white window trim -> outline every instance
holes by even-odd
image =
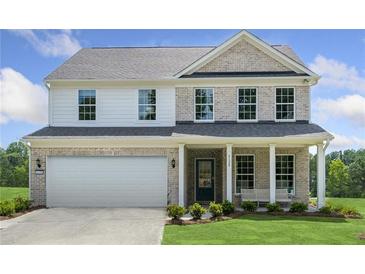
[[[278,87],[274,87],[274,94],[275,110],[274,114],[275,122],[295,122],[296,120],[296,88],[292,86],[276,86]],[[294,96],[293,109],[294,112],[293,119],[277,119],[276,116],[277,109],[276,94],[278,88],[293,88],[294,92]]]
[[[137,91],[137,122],[140,123],[156,123],[158,120],[158,112],[157,108],[158,90],[154,88],[138,88]],[[140,90],[155,90],[155,104],[140,104],[143,105],[155,105],[155,120],[143,120],[139,119],[139,105],[140,107],[139,100],[139,94]]]
[[[259,100],[258,96],[258,87],[255,87],[246,86],[242,87],[237,87],[236,92],[236,99],[237,105],[236,109],[237,115],[236,113],[237,118],[237,122],[247,123],[254,122],[258,122],[258,104]],[[244,119],[239,119],[239,105],[240,107],[239,100],[239,89],[255,89],[256,91],[256,104],[255,102],[256,110],[256,119],[252,119],[248,120]],[[250,104],[248,105],[252,105],[254,104]],[[243,105],[245,104],[240,104]]]
[[[77,109],[76,113],[77,113],[76,121],[78,122],[85,123],[92,123],[90,124],[97,122],[98,118],[98,115],[97,115],[99,111],[98,108],[98,93],[97,89],[93,88],[84,88],[80,89],[77,89],[76,95]],[[80,120],[79,117],[79,107],[82,106],[86,106],[84,105],[80,105],[79,102],[79,95],[80,91],[84,91],[85,90],[91,90],[95,91],[95,120]]]
[[[293,156],[293,194],[295,197],[296,193],[296,159],[295,154],[287,154],[283,153],[285,154],[277,154],[274,156]],[[275,178],[275,189],[277,189],[276,186],[276,175]],[[283,175],[291,175],[289,174],[280,174]],[[275,172],[276,170],[276,165],[275,167]]]
[[[195,88],[194,89],[194,95],[193,93],[194,99],[194,122],[197,123],[211,123],[215,121],[215,89],[211,87],[197,87]],[[213,93],[213,104],[212,102],[213,108],[213,119],[209,120],[197,120],[196,117],[196,90],[199,89],[212,89]]]
[[[254,184],[253,189],[256,189],[256,159],[255,154],[235,154],[234,160],[235,159],[234,165],[235,167],[235,171],[234,178],[235,176],[234,183],[234,191],[235,195],[241,194],[241,192],[237,192],[237,157],[240,156],[253,156],[253,160],[254,166],[253,164],[254,170],[253,176],[254,180]]]

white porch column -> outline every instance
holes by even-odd
[[[317,144],[317,207],[318,209],[322,208],[325,204],[325,156],[325,152],[324,145],[322,144]]]
[[[178,200],[179,206],[184,206],[184,191],[185,193],[184,186],[184,169],[185,165],[184,160],[185,160],[184,153],[185,152],[184,149],[185,144],[179,144],[179,162],[178,166],[179,170],[178,181],[179,179],[178,186],[179,187],[178,190],[179,196]]]
[[[270,203],[275,203],[276,197],[275,199],[276,193],[276,163],[275,146],[274,144],[270,144],[269,147],[269,154],[270,178]]]
[[[232,144],[227,144],[226,147],[226,191],[227,191],[226,195],[227,195],[226,199],[231,202],[232,202]]]

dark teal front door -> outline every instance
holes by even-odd
[[[196,201],[214,201],[214,176],[215,178],[214,169],[214,159],[197,159],[196,162],[196,183],[195,181],[196,189]]]

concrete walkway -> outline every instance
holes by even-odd
[[[43,209],[37,210],[16,218],[0,222],[0,242],[2,245],[11,244],[115,244],[144,244],[148,245],[160,243],[166,218],[165,209],[145,208],[53,208],[51,209]]]

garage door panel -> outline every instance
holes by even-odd
[[[166,206],[167,192],[167,161],[166,157],[49,157],[47,161],[47,206],[52,207],[162,207]]]

